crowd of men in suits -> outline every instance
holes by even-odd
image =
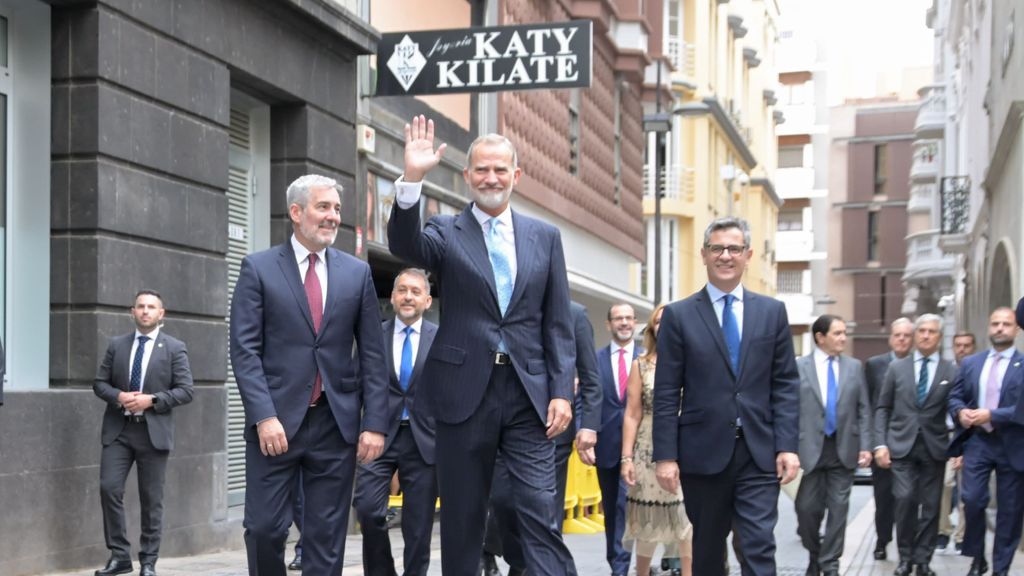
[[[243,527],[250,575],[285,575],[285,544],[301,493],[302,558],[292,563],[306,574],[341,574],[350,507],[362,526],[364,574],[395,576],[386,516],[392,478],[397,472],[403,497],[404,575],[426,575],[436,502],[441,499],[441,566],[447,576],[494,575],[488,556],[500,551],[516,575],[565,576],[577,573],[560,533],[568,459],[574,442],[584,463],[596,465],[603,502],[609,568],[613,576],[628,574],[631,553],[623,543],[625,489],[618,468],[632,448],[621,445],[629,368],[637,354],[634,309],[623,302],[608,310],[609,345],[595,352],[592,328],[582,307],[571,302],[559,230],[510,209],[509,199],[521,173],[513,144],[500,135],[481,136],[470,145],[464,176],[474,200],[461,214],[420,221],[422,184],[440,160],[446,145],[434,146],[433,123],[420,115],[405,127],[405,162],[388,228],[389,249],[410,265],[398,274],[390,291],[394,317],[383,322],[368,263],[332,248],[340,224],[341,187],[326,176],[308,175],[293,181],[286,193],[293,233],[287,243],[247,256],[242,263],[230,310],[230,359],[246,414],[246,497]],[[894,524],[900,560],[895,576],[930,576],[947,461],[962,477],[963,554],[974,557],[970,576],[988,571],[984,546],[989,477],[994,471],[999,501],[992,558],[994,575],[1006,574],[1021,536],[1024,489],[1024,370],[1013,344],[1024,309],[997,308],[988,322],[991,349],[953,362],[939,357],[943,319],[932,314],[893,323],[888,353],[862,363],[845,355],[846,323],[838,316],[824,315],[813,324],[814,352],[796,360],[784,304],[744,288],[741,278],[753,253],[749,226],[743,219],[719,218],[706,227],[701,255],[709,276],[705,289],[665,307],[660,324],[653,401],[653,453],[659,486],[673,493],[681,487],[693,531],[693,572],[701,576],[725,576],[727,535],[739,542],[745,575],[775,574],[775,528],[780,487],[800,478],[795,501],[801,538],[810,555],[807,575],[838,574],[854,468],[872,466],[877,504],[878,558],[884,558]],[[160,293],[142,289],[130,309],[136,330],[111,340],[93,389],[106,404],[102,434],[101,497],[109,560],[96,576],[133,572],[123,510],[124,483],[133,464],[138,470],[142,513],[141,576],[155,576],[161,532],[164,477],[174,437],[172,410],[192,400],[192,378],[184,343],[160,331],[165,308]],[[424,319],[434,292],[443,302],[439,325]],[[951,443],[947,415],[956,430]]]

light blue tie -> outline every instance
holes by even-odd
[[[836,377],[833,367],[833,357],[828,357],[827,376],[827,393],[824,431],[826,436],[832,436],[836,431],[836,408],[838,392]]]
[[[501,220],[492,217],[489,221],[489,231],[486,237],[489,259],[493,269],[498,302],[503,317],[506,313],[511,298],[513,286],[510,261],[507,253],[504,239],[498,230]]]
[[[727,294],[723,297],[724,303],[722,314],[722,328],[726,344],[728,349],[730,361],[734,374],[739,375],[739,370],[740,337],[738,324],[732,309],[732,301],[735,297],[731,294]]]
[[[402,391],[407,393],[413,369],[413,354],[411,336],[414,331],[413,326],[406,326],[403,330],[405,337],[402,350],[401,362],[399,372],[399,381]],[[410,418],[409,417],[407,408],[403,408],[402,420]]]

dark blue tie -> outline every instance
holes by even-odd
[[[405,337],[402,349],[402,354],[399,372],[399,382],[403,392],[408,390],[410,380],[413,369],[413,347],[411,339],[414,329],[410,326],[406,326],[403,330]],[[403,408],[402,419],[408,419],[408,413],[407,409]]]
[[[722,313],[722,328],[725,340],[729,353],[730,362],[734,373],[738,375],[740,346],[740,335],[738,325],[732,309],[732,302],[735,297],[729,293],[724,296],[724,305]]]
[[[836,430],[836,406],[838,394],[837,383],[833,365],[833,356],[828,357],[827,376],[827,393],[824,431],[826,436],[831,436],[835,434]]]
[[[928,378],[929,380],[928,366],[929,358],[923,356],[917,386],[917,403],[919,407],[924,404],[928,390]]]
[[[142,364],[145,351],[145,345],[150,338],[144,335],[138,337],[138,345],[134,357],[130,377],[130,391],[136,392],[141,391],[142,385]]]

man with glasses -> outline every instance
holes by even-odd
[[[643,351],[634,343],[635,323],[635,312],[632,306],[626,303],[617,303],[610,307],[607,317],[607,328],[611,335],[611,343],[597,351],[598,372],[603,394],[602,421],[595,449],[595,462],[604,508],[607,557],[613,576],[628,574],[631,553],[621,545],[625,527],[625,507],[626,487],[620,476],[620,463],[622,444],[623,418],[629,373],[633,360]]]
[[[799,380],[785,306],[777,300],[745,290],[740,281],[752,255],[750,227],[745,220],[729,217],[715,220],[706,228],[701,252],[708,276],[707,286],[689,298],[666,306],[661,321],[658,342],[658,365],[655,378],[653,436],[658,481],[665,490],[676,491],[681,480],[688,515],[693,525],[693,572],[702,576],[725,575],[725,541],[732,528],[738,533],[747,565],[746,573],[765,575],[776,574],[774,529],[777,521],[779,485],[793,481],[798,471]]]

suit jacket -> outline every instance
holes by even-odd
[[[914,353],[891,363],[884,379],[875,413],[874,446],[887,446],[892,458],[902,458],[909,454],[918,435],[922,436],[929,453],[936,460],[944,460],[949,439],[946,423],[946,413],[947,401],[955,375],[955,367],[949,360],[940,359],[935,369],[934,379],[922,406],[917,406],[917,382],[914,371]]]
[[[597,432],[601,430],[602,396],[601,384],[598,379],[598,371],[594,348],[593,329],[584,306],[575,302],[569,302],[574,324],[575,347],[576,353],[576,373],[578,380],[578,390],[574,404],[574,425],[555,438],[556,445],[572,443],[579,428],[585,428]]]
[[[856,469],[859,451],[870,451],[872,437],[870,407],[861,361],[840,354],[838,364],[838,398],[836,404],[836,425],[835,440],[839,459],[846,468]],[[813,353],[796,360],[800,378],[800,410],[799,457],[802,469],[809,472],[814,470],[820,459],[825,437],[825,400],[822,396]]]
[[[154,341],[142,386],[143,393],[154,395],[154,406],[144,412],[148,433],[154,448],[161,450],[171,450],[174,446],[174,425],[171,409],[189,403],[193,397],[193,382],[185,343],[166,334],[161,330]],[[131,350],[136,334],[132,332],[112,338],[97,373],[93,388],[95,394],[107,403],[101,433],[101,441],[104,446],[111,444],[126,426],[125,411],[117,399],[120,392],[130,391],[130,367],[133,360]]]
[[[740,418],[746,444],[756,465],[765,472],[774,472],[777,452],[798,452],[800,394],[798,374],[786,310],[781,302],[748,290],[744,292],[739,374],[733,372],[722,330],[706,288],[687,298],[669,305],[663,311],[658,340],[658,358],[653,403],[654,460],[677,460],[682,473],[708,475],[722,472],[731,460],[735,444],[736,420]]]
[[[427,396],[433,400],[435,418],[446,423],[457,424],[467,419],[481,402],[494,366],[494,357],[500,341],[504,342],[514,368],[542,422],[546,420],[548,406],[552,398],[572,399],[576,358],[569,304],[568,283],[560,235],[556,227],[512,211],[517,266],[516,279],[506,313],[502,316],[496,293],[494,277],[481,227],[468,206],[457,216],[433,216],[422,230],[418,203],[407,209],[395,206],[388,224],[389,249],[396,256],[432,271],[439,277],[439,294],[443,303],[440,326],[429,354],[423,376]]]
[[[620,397],[611,366],[611,344],[597,350],[597,362],[603,396],[602,407],[602,421],[595,450],[596,466],[602,468],[613,468],[619,465],[622,452],[622,442],[624,411],[626,401]],[[644,353],[643,347],[635,344],[631,361]]]
[[[1024,390],[1024,355],[1015,350],[1003,378],[999,399],[999,407],[992,411],[992,425],[1009,458],[1011,466],[1017,471],[1024,471],[1024,423],[1015,420]],[[960,449],[973,434],[985,432],[977,427],[965,429],[960,427],[958,415],[960,411],[966,408],[975,409],[979,407],[980,383],[981,373],[989,351],[987,350],[965,358],[957,373],[948,401],[949,413],[956,425],[956,430],[950,449],[951,455],[959,455]]]
[[[385,451],[389,448],[397,434],[404,408],[408,410],[411,430],[415,441],[422,457],[425,462],[432,465],[435,461],[435,420],[426,407],[426,402],[417,403],[416,396],[426,359],[437,332],[437,325],[424,319],[421,325],[421,333],[419,337],[419,345],[407,391],[402,390],[394,362],[394,333],[396,318],[384,321],[383,328],[385,355],[389,375],[388,398],[388,434],[385,444]]]
[[[314,331],[312,318],[293,248],[289,242],[250,255],[243,259],[231,306],[230,349],[232,364],[246,416],[246,439],[256,438],[255,425],[262,420],[277,416],[289,440],[293,438],[307,411],[317,370],[321,373],[322,387],[344,440],[353,444],[357,441],[362,411],[362,430],[386,433],[389,428],[387,418],[387,369],[378,303],[369,267],[365,262],[332,248],[326,251],[327,291],[320,332]],[[358,343],[359,370],[351,352]]]
[[[885,353],[870,357],[866,362],[865,369],[865,378],[868,392],[870,407],[872,411],[872,416],[877,406],[879,394],[881,390],[885,375],[890,363],[894,360],[894,356],[892,352]]]

